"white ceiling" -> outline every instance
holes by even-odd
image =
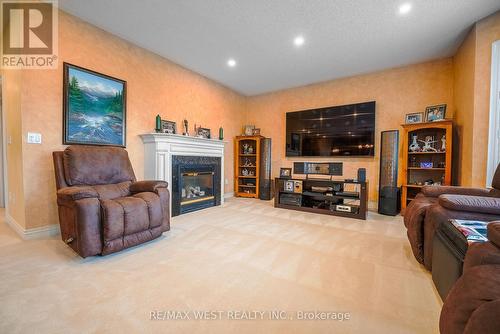
[[[500,0],[162,0],[58,0],[62,9],[116,35],[227,86],[245,95],[251,95],[400,66],[453,55],[473,23],[500,9]],[[413,10],[406,16],[399,15],[398,8],[404,2],[412,2]],[[296,48],[293,43],[294,37],[300,34],[305,37],[305,44],[300,48]],[[230,68],[225,64],[230,57],[237,61],[237,67]]]

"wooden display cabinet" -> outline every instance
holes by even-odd
[[[260,162],[261,156],[260,143],[263,136],[236,136],[234,145],[235,155],[234,159],[235,163],[234,172],[235,176],[234,187],[235,196],[240,197],[259,198],[259,182]]]
[[[402,198],[401,205],[403,211],[408,204],[420,191],[423,186],[427,184],[451,185],[452,145],[452,120],[439,121],[423,123],[407,124],[402,125],[404,131],[403,140],[403,153],[402,166],[403,170],[402,181]],[[426,138],[433,142],[429,144],[427,149],[423,149]]]

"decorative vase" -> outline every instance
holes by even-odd
[[[224,132],[222,127],[220,127],[219,130],[219,140],[223,140],[224,138],[224,133],[222,132]]]
[[[155,128],[156,132],[161,132],[161,119],[160,115],[157,115],[156,118],[156,126]]]

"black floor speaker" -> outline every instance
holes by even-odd
[[[273,183],[271,177],[271,138],[262,138],[260,144],[260,148],[261,152],[260,157],[259,187],[259,198],[262,200],[271,200],[273,197]]]
[[[399,130],[390,130],[381,132],[381,140],[380,145],[381,149],[380,158],[379,198],[378,205],[378,212],[382,214],[394,216],[398,214],[400,210],[400,192],[398,186],[398,161],[399,139]]]

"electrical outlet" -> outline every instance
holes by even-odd
[[[42,142],[42,135],[39,133],[28,132],[27,138],[27,142],[29,143],[36,144],[41,144]]]
[[[226,177],[225,181],[225,185],[228,185],[229,183],[228,179]]]

